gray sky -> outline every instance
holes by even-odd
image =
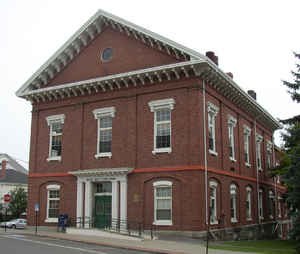
[[[114,0],[106,1],[97,1],[87,0],[83,1],[51,0],[36,1],[32,0],[2,0],[0,10],[1,37],[0,41],[1,99],[0,103],[1,117],[1,132],[0,153],[7,153],[12,156],[25,161],[29,161],[29,150],[31,115],[31,103],[15,96],[16,90],[27,81],[29,77],[99,9],[104,10],[164,36],[201,53],[212,50],[219,56],[219,66],[224,72],[233,72],[235,81],[245,90],[254,89],[257,93],[259,103],[275,117],[283,119],[299,114],[299,104],[293,103],[282,84],[281,80],[291,80],[290,70],[295,69],[296,60],[291,52],[296,51],[300,52],[299,14],[300,6],[300,0],[273,1],[265,0],[240,1],[194,0],[179,1],[175,0],[129,1]],[[279,144],[278,134],[276,134],[276,143]]]

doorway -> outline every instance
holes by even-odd
[[[111,226],[111,221],[112,199],[111,195],[104,195],[102,196],[95,196],[95,227],[98,228],[103,228]]]

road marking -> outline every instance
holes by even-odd
[[[106,252],[92,250],[80,248],[68,246],[66,246],[55,244],[39,241],[27,239],[21,239],[15,236],[10,235],[6,236],[1,235],[0,237],[6,238],[15,239],[23,241],[30,242],[38,244],[40,244],[53,247],[58,247],[62,248],[75,250],[80,251],[82,251],[86,253],[106,254],[108,253],[104,253]]]

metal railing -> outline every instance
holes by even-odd
[[[155,225],[146,225],[141,222],[137,221],[122,220],[117,218],[111,218],[109,217],[104,223],[103,227],[98,227],[95,220],[95,217],[89,217],[85,216],[87,217],[83,217],[69,218],[68,220],[67,227],[86,228],[97,228],[112,232],[138,237],[142,237],[147,233],[151,239],[153,239],[155,234],[156,229]]]

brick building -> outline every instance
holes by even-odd
[[[284,219],[284,208],[278,200],[284,189],[280,184],[267,176],[267,169],[275,164],[273,134],[280,124],[255,101],[255,92],[245,93],[234,81],[231,73],[226,74],[218,66],[218,58],[212,51],[203,55],[122,19],[100,10],[63,45],[17,92],[17,96],[29,100],[32,104],[32,119],[30,160],[28,218],[30,224],[34,223],[34,204],[40,204],[40,225],[56,225],[58,214],[66,213],[73,218],[78,217],[94,218],[93,227],[103,228],[108,218],[142,222],[146,228],[154,224],[159,230],[174,230],[199,232],[205,230],[208,222],[212,228],[235,228],[250,225],[263,225],[280,218]]]

